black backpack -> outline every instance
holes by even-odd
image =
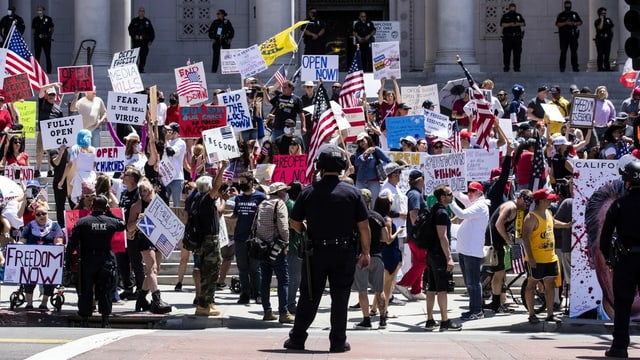
[[[419,211],[418,218],[412,229],[412,237],[417,247],[421,249],[431,249],[438,239],[433,218],[433,211],[426,206]]]
[[[204,198],[203,194],[197,192],[191,201],[189,208],[185,208],[188,215],[187,222],[186,221],[183,242],[183,248],[190,251],[196,250],[200,248],[204,239],[204,234],[199,223],[199,210],[201,203]]]

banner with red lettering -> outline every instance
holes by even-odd
[[[177,92],[179,96],[179,106],[186,106],[195,105],[209,101],[206,79],[203,62],[199,62],[197,63],[174,69]]]
[[[65,225],[68,236],[71,236],[73,227],[74,227],[78,220],[82,218],[91,214],[91,210],[65,210]],[[115,253],[120,253],[126,251],[126,235],[125,230],[121,232],[116,232],[113,237],[111,241],[111,250]],[[111,208],[111,212],[116,216],[124,220],[123,213],[121,208]],[[80,239],[82,240],[89,241],[92,239]],[[79,244],[82,246],[82,243]]]
[[[80,66],[76,66],[58,67],[58,79],[61,84],[60,91],[62,94],[80,92],[89,92],[93,91],[94,86],[92,65],[84,65]]]
[[[431,156],[427,157],[423,171],[425,180],[424,183],[425,188],[423,194],[432,194],[435,188],[441,184],[446,184],[450,186],[452,191],[467,191],[467,182],[466,153],[462,152],[460,153],[455,153]]]
[[[299,181],[304,184],[306,183],[305,174],[307,166],[306,160],[307,154],[302,154],[298,155],[274,155],[272,163],[276,165],[271,179],[272,182],[281,182],[288,184],[294,181]]]
[[[227,125],[227,110],[226,106],[208,106],[203,104],[199,106],[188,106],[180,107],[180,116],[179,121],[181,138],[200,138],[202,134],[202,131]]]
[[[9,243],[6,248],[4,279],[4,284],[34,284],[53,285],[60,284],[62,280],[65,247],[62,245],[32,245]]]
[[[27,166],[7,165],[4,170],[4,176],[15,181],[16,183],[20,184],[21,181],[29,181],[34,180],[34,174],[35,168],[32,166]]]
[[[5,102],[6,103],[17,101],[23,99],[27,99],[33,97],[33,92],[30,83],[28,75],[26,73],[22,73],[11,76],[6,76],[3,81],[3,86]]]
[[[118,147],[114,146],[112,147],[102,147],[96,148],[95,171],[98,172],[108,173],[119,172],[124,172],[125,155],[125,147]]]

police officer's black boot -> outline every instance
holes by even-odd
[[[148,292],[147,290],[143,290],[139,289],[137,293],[137,298],[135,306],[135,310],[136,312],[149,311],[151,307],[151,305],[146,299]]]
[[[102,328],[110,328],[110,325],[108,319],[109,315],[102,315],[102,325],[101,323]]]
[[[150,309],[152,313],[159,314],[163,314],[171,312],[171,305],[168,304],[161,299],[161,295],[160,290],[156,290],[156,291],[152,293],[152,300]]]

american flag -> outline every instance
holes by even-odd
[[[457,152],[462,152],[462,149],[460,139],[460,131],[457,122],[453,122],[452,127],[452,132],[451,137],[447,139],[443,139],[443,145],[452,148],[454,152],[459,153]]]
[[[164,234],[161,234],[155,244],[155,246],[165,257],[169,257],[169,256],[174,249],[174,245],[168,240]]]
[[[321,82],[314,98],[314,119],[312,133],[307,156],[307,168],[305,177],[310,183],[313,179],[313,175],[315,170],[315,165],[314,161],[318,150],[331,136],[338,129],[336,121],[332,110],[328,103],[328,95],[322,83]]]
[[[5,71],[10,75],[14,75],[27,72],[31,86],[35,91],[39,91],[43,85],[49,84],[50,81],[46,73],[41,67],[29,49],[25,41],[19,31],[15,31],[15,25],[12,25],[8,38],[8,42],[4,43],[9,51],[7,51],[6,60],[6,67]]]
[[[470,89],[473,98],[476,105],[476,110],[473,114],[473,130],[476,134],[477,138],[476,142],[480,147],[484,147],[488,151],[489,149],[489,138],[491,130],[492,129],[495,115],[493,113],[491,109],[491,103],[487,101],[482,91],[478,88],[477,84],[474,84]]]
[[[535,191],[543,187],[545,183],[544,179],[546,175],[545,172],[545,164],[543,151],[542,147],[542,143],[539,137],[536,140],[536,146],[534,151],[532,172],[529,184],[529,189]]]
[[[523,246],[520,244],[515,244],[511,246],[511,265],[512,269],[511,270],[513,274],[520,274],[526,272],[525,262],[524,259]]]
[[[222,175],[224,180],[227,181],[232,181],[235,175],[235,173],[236,161],[231,161],[227,167],[224,171]]]
[[[360,91],[364,91],[364,75],[362,65],[360,49],[358,48],[355,53],[350,67],[344,81],[339,97],[338,102],[343,108],[348,107],[354,107],[359,106]]]
[[[183,77],[177,87],[177,92],[179,96],[184,96],[191,92],[198,91],[202,90],[202,81],[199,74],[197,70],[194,70],[187,73],[186,77]]]
[[[275,80],[277,81],[281,88],[282,86],[283,88],[284,83],[287,79],[286,78],[286,74],[284,66],[284,64],[277,69],[277,70],[274,75]]]

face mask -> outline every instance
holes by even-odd
[[[170,105],[177,105],[178,103],[179,102],[175,99],[170,99]]]
[[[162,98],[158,98],[158,102],[162,103],[166,100],[165,99],[161,97]]]
[[[12,10],[8,10],[7,13],[10,17],[13,13],[13,11]]]
[[[285,127],[284,129],[284,133],[288,135],[292,134],[293,130],[293,129],[289,127]]]
[[[43,12],[41,11],[37,11],[37,15],[41,17],[43,16]]]
[[[238,190],[241,192],[245,192],[249,190],[249,188],[250,188],[248,183],[241,183],[239,184],[238,185]]]
[[[570,6],[565,6],[565,11],[571,11],[572,7]]]
[[[137,153],[142,152],[142,145],[139,143],[135,145],[135,150]]]

